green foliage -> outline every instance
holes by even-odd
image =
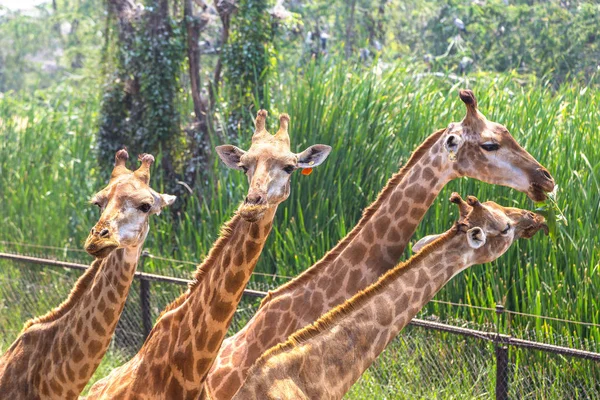
[[[98,170],[93,151],[95,128],[94,122],[97,117],[98,103],[96,98],[87,96],[87,92],[96,88],[83,85],[78,87],[60,86],[50,92],[38,91],[33,94],[5,94],[0,100],[0,206],[3,212],[0,222],[3,226],[11,226],[10,233],[4,236],[4,240],[23,241],[34,231],[49,233],[43,240],[47,240],[54,235],[63,237],[63,244],[79,247],[83,242],[80,236],[68,233],[86,230],[89,222],[94,216],[92,210],[84,206],[95,188],[98,177]],[[70,210],[64,214],[58,210]]]
[[[540,2],[519,2],[508,4],[501,0],[491,0],[484,3],[474,2],[451,1],[441,6],[436,14],[429,19],[421,37],[420,44],[423,50],[433,55],[435,67],[463,72],[470,69],[504,71],[515,69],[525,73],[533,73],[538,76],[551,76],[555,84],[560,84],[569,75],[581,75],[588,78],[595,72],[600,49],[600,43],[597,39],[597,22],[600,17],[600,6],[589,2],[578,2],[569,7],[558,1]],[[459,20],[465,24],[462,30]]]
[[[261,107],[268,107],[268,104],[264,104],[265,97],[264,88],[271,67],[270,61],[274,51],[271,42],[273,33],[271,27],[271,18],[267,11],[269,4],[268,0],[239,0],[237,12],[232,16],[229,41],[223,50],[224,77],[229,87],[229,100],[233,118],[232,122],[235,127],[247,109],[257,101]]]
[[[157,26],[151,26],[149,22],[158,17],[151,15],[158,12],[150,7],[146,9],[148,14],[145,25],[138,29],[136,36],[136,47],[131,57],[139,63],[138,76],[140,83],[140,96],[145,102],[142,123],[143,127],[135,133],[135,145],[143,145],[155,152],[159,151],[161,145],[171,147],[176,146],[172,139],[180,136],[179,114],[177,100],[177,94],[180,88],[179,81],[181,66],[185,53],[184,37],[180,22],[170,18]],[[169,148],[164,149],[168,152],[174,151]]]
[[[327,52],[331,55],[344,52],[346,42],[351,40],[353,49],[350,59],[358,59],[360,51],[369,50],[370,58],[388,62],[400,58],[420,63],[432,71],[464,74],[474,71],[488,71],[505,72],[514,70],[549,80],[557,87],[569,77],[589,81],[598,69],[600,54],[600,39],[597,32],[597,22],[600,18],[600,6],[596,1],[584,0],[566,2],[557,0],[543,1],[508,1],[500,0],[478,1],[456,0],[447,1],[433,0],[398,0],[369,2],[356,0],[355,14],[351,13],[350,1],[318,1],[293,3],[289,9],[298,14],[302,22],[293,35],[285,35],[286,54],[292,54],[296,58],[285,60],[289,64],[307,62],[309,57],[318,51],[318,37],[307,45],[307,35],[311,32],[317,35],[322,31],[328,34]],[[298,48],[306,48],[301,54],[296,55]],[[382,46],[380,51],[375,44],[377,40]]]
[[[11,90],[32,92],[36,89],[54,86],[59,82],[89,80],[95,81],[98,77],[99,50],[101,45],[101,21],[96,14],[101,2],[97,0],[55,0],[56,10],[48,2],[26,11],[11,11],[0,5],[0,92]]]
[[[150,0],[147,5],[142,17],[128,28],[121,28],[118,43],[114,46],[115,71],[109,74],[105,84],[97,143],[99,160],[103,163],[112,159],[116,150],[125,146],[139,153],[144,152],[155,154],[162,152],[162,167],[168,179],[172,181],[184,161],[178,155],[182,153],[184,139],[180,123],[180,112],[178,107],[179,79],[182,64],[185,54],[185,39],[181,23],[167,14],[160,13],[159,0]]]
[[[18,15],[10,15],[0,26],[0,91],[15,90],[21,90],[26,84],[25,79],[36,78],[40,78],[44,75],[37,77],[32,77],[32,69],[25,60],[28,55],[40,51],[49,45],[44,27],[40,20],[17,14]],[[35,40],[36,37],[41,37],[47,40]]]

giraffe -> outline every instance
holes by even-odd
[[[288,131],[289,116],[285,114],[280,115],[280,130],[273,136],[265,130],[266,111],[260,110],[256,119],[256,128],[250,149],[246,152],[234,146],[228,145],[216,147],[217,153],[227,166],[244,171],[248,177],[250,189],[247,197],[234,216],[225,226],[220,236],[204,261],[197,270],[194,281],[186,292],[163,311],[146,341],[136,356],[123,366],[115,370],[91,389],[88,399],[131,399],[135,398],[160,399],[195,399],[204,397],[202,390],[205,378],[223,340],[241,297],[270,231],[277,206],[290,195],[290,175],[296,168],[313,168],[323,163],[332,148],[325,145],[312,145],[300,154],[291,153]]]
[[[2,398],[19,399],[76,399],[95,371],[106,351],[125,303],[141,250],[149,229],[148,221],[151,214],[159,214],[164,207],[172,204],[177,197],[166,194],[160,194],[149,187],[150,167],[154,160],[153,156],[148,154],[140,155],[141,166],[134,173],[126,168],[128,153],[123,149],[116,152],[115,163],[108,186],[94,195],[91,202],[100,208],[101,216],[91,231],[85,243],[86,251],[97,258],[78,280],[65,301],[56,308],[42,316],[28,321],[20,335],[0,359],[0,391]]]
[[[313,324],[296,332],[285,342],[267,351],[250,370],[247,379],[232,399],[341,399],[344,395],[385,348],[418,312],[452,277],[472,265],[490,262],[502,256],[517,238],[530,238],[541,229],[547,230],[542,217],[531,212],[515,208],[505,208],[491,201],[482,204],[474,196],[469,196],[466,202],[455,192],[450,199],[459,206],[460,218],[451,229],[442,234],[426,238],[416,246],[420,251],[412,257],[386,273],[374,284],[323,316]]]
[[[213,399],[230,399],[245,379],[247,371],[259,356],[273,346],[286,340],[291,333],[313,322],[323,314],[374,282],[398,261],[417,226],[445,184],[454,179],[467,176],[486,182],[507,186],[526,193],[536,202],[545,199],[544,191],[551,191],[554,187],[553,177],[536,160],[519,145],[504,126],[490,121],[478,110],[477,101],[471,90],[461,90],[459,94],[466,107],[466,115],[460,123],[453,123],[429,136],[419,148],[415,150],[406,165],[392,177],[374,202],[365,210],[361,219],[352,231],[317,263],[290,282],[268,294],[257,312],[244,328],[224,342],[207,379],[207,391]]]

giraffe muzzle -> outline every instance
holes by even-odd
[[[529,190],[527,194],[530,199],[536,202],[540,202],[546,200],[547,196],[546,193],[552,192],[555,186],[555,182],[553,178],[549,172],[544,168],[537,168],[533,174],[530,174],[530,178],[531,182]]]
[[[103,229],[98,229],[92,228],[91,232],[86,240],[84,247],[86,251],[91,255],[97,258],[104,258],[108,256],[113,250],[119,247],[119,242],[111,235],[109,230],[105,228]]]
[[[518,222],[517,226],[517,230],[519,233],[519,237],[523,238],[528,239],[534,236],[538,231],[542,230],[546,236],[549,234],[549,228],[546,222],[544,217],[538,214],[534,213],[530,213],[530,215],[524,218]]]
[[[240,208],[239,213],[242,218],[249,222],[255,222],[259,220],[264,215],[268,208],[268,205],[264,204],[257,205],[251,204],[243,204]]]
[[[104,258],[108,256],[112,251],[119,247],[119,245],[116,241],[112,240],[106,240],[102,241],[91,242],[86,241],[85,248],[86,252],[93,256],[97,258]]]
[[[548,197],[546,193],[550,192],[552,190],[547,190],[539,184],[538,184],[534,182],[530,185],[529,190],[527,194],[530,199],[535,202],[541,202],[545,201]]]

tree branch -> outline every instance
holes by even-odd
[[[221,78],[223,50],[228,41],[230,28],[230,22],[231,14],[237,10],[237,4],[232,0],[215,0],[214,2],[215,6],[223,25],[221,33],[220,47],[220,51],[214,72],[213,81],[209,89],[211,108],[214,109],[216,100],[216,93],[218,90],[220,84]]]

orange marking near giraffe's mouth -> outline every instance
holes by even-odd
[[[313,168],[305,168],[301,170],[302,175],[303,175],[307,176],[311,174],[313,170]]]

